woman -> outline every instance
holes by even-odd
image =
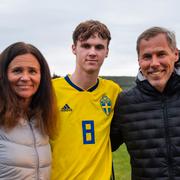
[[[0,179],[7,180],[22,180],[20,179],[30,180],[34,179],[39,180],[48,180],[50,176],[51,160],[51,152],[49,142],[49,137],[52,138],[55,130],[56,114],[56,105],[54,92],[51,83],[51,75],[46,60],[38,49],[32,45],[21,42],[17,42],[6,48],[0,55]]]

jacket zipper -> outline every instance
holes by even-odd
[[[174,179],[172,173],[172,162],[171,147],[171,140],[169,134],[169,126],[167,112],[167,108],[166,99],[164,96],[162,99],[163,117],[164,116],[165,132],[166,147],[167,153],[168,168],[169,174],[169,179],[172,180]]]
[[[36,163],[37,161],[36,166],[36,170],[35,168],[36,174],[36,178],[34,178],[38,180],[39,178],[38,179],[39,175],[39,157],[36,144],[36,140],[33,128],[31,123],[29,119],[29,125],[32,133],[33,139],[33,144],[36,156]]]

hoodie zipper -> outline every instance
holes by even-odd
[[[36,164],[35,164],[36,166],[35,173],[36,171],[35,175],[36,173],[36,178],[34,178],[38,180],[39,178],[38,179],[39,175],[39,157],[36,144],[36,140],[33,128],[31,123],[29,119],[29,125],[32,133],[33,139],[33,144],[35,153],[36,157],[35,155],[36,159]]]

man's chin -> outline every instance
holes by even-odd
[[[152,81],[153,80],[149,81],[152,86],[156,89],[162,92],[163,88],[164,90],[165,85],[162,81],[161,83],[161,80],[154,80]]]

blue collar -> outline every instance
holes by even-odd
[[[79,91],[85,91],[73,83],[70,79],[68,75],[66,75],[65,78],[66,81],[73,87]],[[99,79],[97,79],[97,83],[92,87],[87,90],[89,92],[90,92],[94,91],[97,87],[99,83]]]

